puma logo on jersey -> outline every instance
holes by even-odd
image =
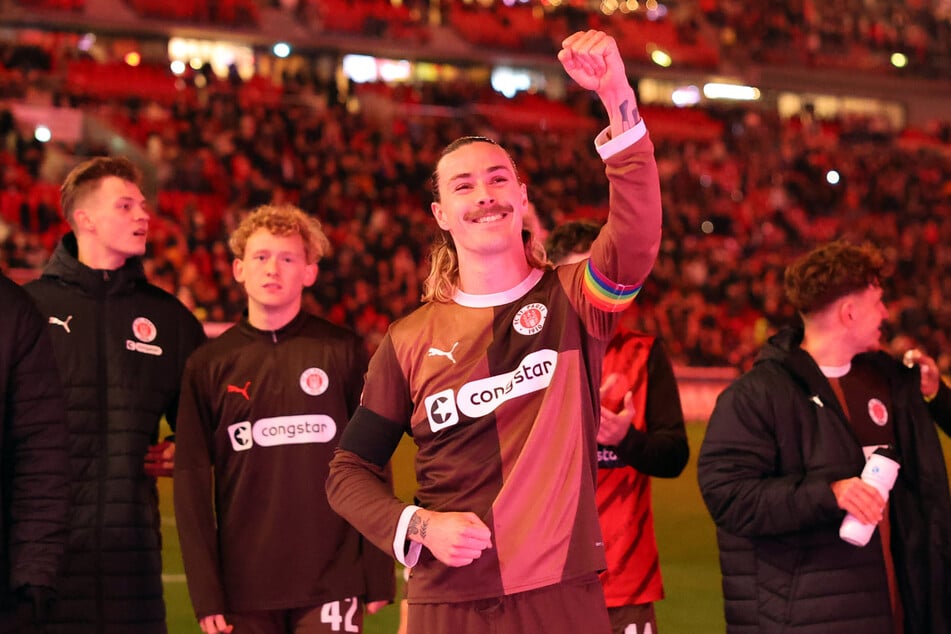
[[[64,321],[54,316],[50,316],[48,320],[49,324],[61,326],[66,332],[72,334],[68,323],[72,320],[72,315],[69,315]]]
[[[248,391],[251,381],[247,381],[243,388],[233,385],[229,384],[227,387],[227,393],[237,393],[243,395],[246,400],[250,400],[249,396]]]
[[[446,358],[454,364],[457,362],[453,355],[454,351],[460,342],[456,340],[448,351],[445,351],[434,347],[430,347],[427,352],[427,356],[431,357],[436,356],[441,356]]]

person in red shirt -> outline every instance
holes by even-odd
[[[614,634],[655,634],[658,630],[653,603],[664,595],[652,514],[650,477],[678,477],[687,464],[689,452],[682,408],[673,369],[661,341],[648,334],[621,328],[613,336],[605,354],[601,391],[601,422],[598,433],[598,486],[596,496],[608,567],[600,576]],[[571,221],[555,227],[545,244],[548,256],[555,265],[566,265],[589,258],[592,244],[600,232],[600,225],[590,221]]]

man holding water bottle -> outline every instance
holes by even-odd
[[[782,330],[768,341],[753,367],[718,398],[698,459],[698,476],[704,500],[717,526],[728,632],[855,632],[872,633],[951,632],[951,501],[946,468],[935,423],[951,435],[951,390],[940,381],[934,360],[919,350],[910,351],[901,362],[880,351],[881,327],[888,314],[881,298],[882,256],[875,247],[838,241],[819,247],[793,263],[785,272],[786,295],[802,317],[803,327]],[[889,454],[898,464],[897,478],[891,490],[862,475],[868,457],[876,452]],[[845,515],[852,522],[875,527],[866,545],[856,545],[847,526],[839,536]]]

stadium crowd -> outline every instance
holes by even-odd
[[[429,176],[440,149],[455,137],[475,132],[495,137],[511,150],[529,189],[542,232],[575,216],[604,217],[604,177],[586,128],[526,129],[503,125],[464,105],[486,98],[486,88],[462,82],[396,88],[365,86],[341,96],[336,85],[306,72],[285,75],[280,92],[255,96],[238,80],[221,82],[208,73],[191,97],[167,102],[53,91],[53,104],[73,106],[107,120],[142,145],[157,191],[146,266],[151,281],[175,294],[203,320],[225,323],[235,319],[245,302],[231,275],[231,258],[224,241],[245,211],[264,202],[292,201],[322,221],[335,249],[307,300],[312,310],[355,329],[373,350],[389,323],[418,304],[434,222],[429,213]],[[885,291],[891,315],[891,338],[907,337],[936,356],[943,371],[951,370],[951,310],[943,299],[951,293],[951,252],[942,247],[951,241],[951,128],[946,120],[919,139],[909,139],[872,116],[821,121],[809,114],[785,120],[751,106],[709,112],[718,133],[692,136],[654,134],[664,199],[664,244],[653,272],[627,325],[662,335],[675,362],[686,365],[747,367],[768,333],[794,317],[781,292],[784,265],[819,242],[838,237],[872,241],[886,249],[891,263]],[[95,154],[107,148],[42,143],[23,135],[7,106],[0,106],[0,269],[39,270],[64,228],[58,212],[56,182],[78,157]],[[42,71],[18,69],[5,53],[0,94],[16,98],[50,83]],[[746,38],[738,19],[717,2],[701,2],[708,19]],[[769,21],[788,34],[799,26],[789,9]],[[582,119],[593,104],[570,94],[568,102]],[[866,43],[867,30],[851,25],[859,43]],[[678,112],[656,112],[657,117],[679,117]]]
[[[448,27],[453,35],[481,48],[487,46],[521,52],[547,54],[559,49],[561,39],[576,29],[602,29],[617,37],[632,60],[643,60],[648,54],[642,45],[640,34],[679,55],[681,62],[707,68],[722,61],[736,64],[761,63],[824,68],[835,67],[888,72],[891,53],[900,52],[908,57],[908,72],[930,77],[946,75],[951,69],[951,5],[945,0],[793,0],[762,3],[728,3],[717,0],[649,0],[644,3],[618,1],[597,3],[580,0],[553,2],[495,1],[436,3],[425,0],[365,0],[355,3],[344,0],[181,0],[172,4],[158,0],[122,0],[125,5],[143,19],[255,30],[268,20],[268,12],[293,19],[315,33],[354,35],[421,44],[434,38],[434,23]],[[83,14],[86,0],[15,0],[23,8]]]

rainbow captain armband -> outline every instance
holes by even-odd
[[[583,286],[584,293],[590,302],[597,308],[605,312],[617,312],[622,311],[630,305],[641,289],[641,285],[623,285],[614,283],[602,275],[594,266],[590,258],[586,263]]]

